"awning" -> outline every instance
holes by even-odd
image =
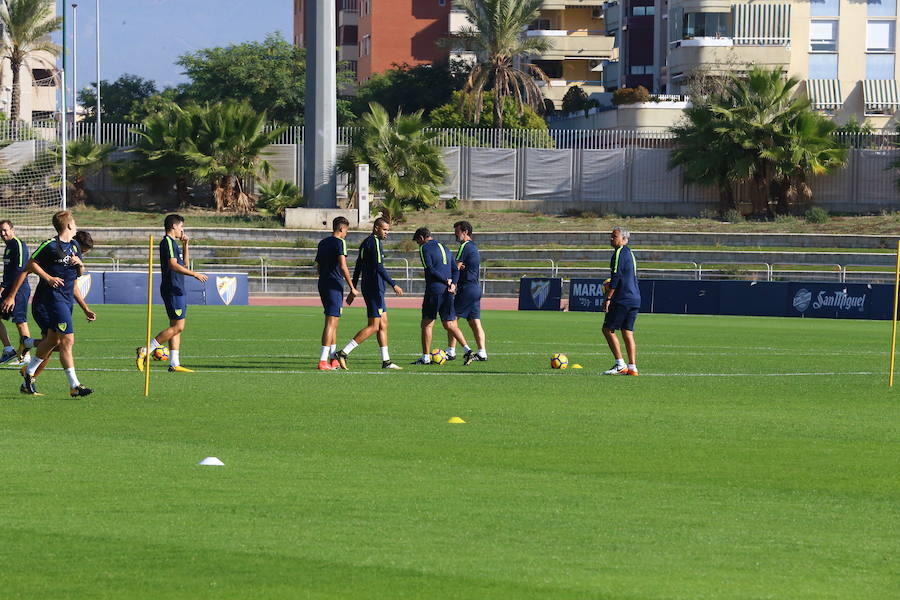
[[[789,45],[791,38],[791,4],[748,4],[732,5],[732,21],[734,25],[734,45]]]
[[[896,80],[885,79],[887,80],[863,80],[863,87],[865,107],[866,111],[877,111],[900,108],[900,96]]]
[[[807,96],[810,102],[811,106],[814,110],[835,110],[840,108],[843,104],[840,81],[836,79],[809,79],[807,82]]]

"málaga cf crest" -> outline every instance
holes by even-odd
[[[91,288],[92,282],[92,278],[90,273],[87,273],[76,279],[76,284],[78,287],[81,294],[82,298],[87,298]]]
[[[235,296],[237,289],[237,278],[232,276],[216,276],[216,288],[219,295],[225,305],[229,305]]]
[[[535,308],[541,309],[549,296],[551,280],[533,280],[530,282],[531,288],[531,295]]]

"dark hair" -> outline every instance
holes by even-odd
[[[170,214],[165,217],[164,224],[165,231],[169,231],[173,229],[177,225],[184,222],[184,218],[177,214]]]
[[[75,241],[77,242],[82,252],[87,252],[91,250],[94,246],[94,242],[91,235],[88,231],[82,230],[78,230],[74,236]]]
[[[459,221],[453,224],[454,229],[459,228],[463,232],[471,236],[473,232],[472,225],[467,221]]]
[[[390,221],[387,219],[383,217],[379,217],[374,221],[373,226],[373,230],[378,227],[384,225],[390,225]]]
[[[349,228],[349,222],[347,218],[342,216],[338,216],[333,219],[332,226],[332,231],[335,232],[339,231],[342,226],[345,226]]]
[[[66,225],[70,223],[74,220],[70,211],[66,210],[67,211],[60,211],[54,214],[52,220],[53,225],[57,233],[62,233]]]
[[[431,231],[426,227],[420,227],[415,231],[412,240],[421,239],[425,240],[431,237]]]
[[[14,226],[12,222],[8,219],[2,219],[4,220],[0,220],[0,227],[1,227],[5,224],[9,224],[10,228],[14,228]]]

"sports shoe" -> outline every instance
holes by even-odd
[[[145,347],[136,347],[136,353],[135,364],[138,371],[143,372],[144,370],[147,353]]]
[[[626,366],[619,367],[615,365],[610,369],[602,373],[605,375],[628,375],[628,370]]]
[[[346,360],[348,356],[343,350],[338,350],[335,354],[334,359],[338,364],[339,368],[343,370],[348,370]],[[333,361],[331,366],[334,366]]]
[[[486,356],[484,357],[481,356],[476,353],[474,359],[476,361],[482,362],[486,362],[488,359]]]
[[[454,353],[453,355],[447,354],[446,360],[447,362],[451,361],[456,360],[456,356]]]
[[[93,389],[85,387],[84,385],[78,384],[80,385],[70,388],[70,397],[80,397],[87,396],[93,393]]]
[[[630,369],[628,369],[626,375],[633,376],[639,376],[639,372],[635,369],[634,370]]]
[[[335,369],[329,361],[319,361],[317,368],[318,370],[323,371],[328,371],[335,370]]]
[[[174,372],[193,373],[194,371],[190,369],[184,367],[180,365],[173,366],[169,365],[168,370],[170,372]]]
[[[402,370],[402,367],[393,363],[392,361],[388,360],[382,362],[382,369],[398,370]]]
[[[35,383],[35,378],[27,373],[27,369],[23,367],[21,371],[24,380],[20,387],[20,392],[24,394],[31,395],[39,395]]]
[[[470,350],[464,354],[463,363],[464,367],[469,365],[476,360],[476,353]]]
[[[9,350],[4,350],[0,358],[0,364],[7,363],[15,357],[17,357],[17,353],[15,349],[10,348]]]
[[[434,364],[430,361],[426,362],[421,357],[417,359],[417,360],[410,363],[412,365],[429,365]]]
[[[330,366],[334,369],[338,369],[340,366],[338,361],[337,358],[333,357],[330,360]]]

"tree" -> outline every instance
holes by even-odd
[[[10,116],[13,121],[21,120],[21,86],[20,77],[22,68],[31,58],[50,69],[54,68],[54,64],[35,56],[38,52],[44,52],[56,57],[60,51],[59,46],[49,41],[49,36],[61,27],[62,18],[55,16],[56,4],[55,0],[8,0],[4,3],[0,3],[0,21],[7,36],[5,56],[10,62],[12,74],[12,100]]]
[[[101,108],[103,119],[108,122],[127,122],[132,121],[134,111],[145,101],[157,94],[157,89],[154,81],[130,74],[124,74],[111,84],[105,80],[101,80]],[[78,101],[84,109],[86,121],[96,122],[96,81],[91,86],[78,91]]]
[[[543,95],[535,79],[549,81],[545,73],[537,66],[524,60],[518,68],[514,63],[514,58],[531,54],[540,55],[550,49],[551,43],[544,37],[529,37],[521,35],[528,25],[539,16],[542,0],[459,0],[456,4],[463,9],[474,26],[464,25],[455,36],[455,40],[466,49],[476,51],[477,61],[463,88],[462,105],[473,121],[478,122],[482,112],[484,90],[491,89],[494,101],[494,128],[502,127],[505,106],[504,98],[512,98],[520,113],[527,105],[537,111],[543,107]]]
[[[72,189],[72,205],[84,205],[88,195],[86,181],[88,175],[103,168],[109,157],[115,151],[115,146],[111,144],[99,144],[91,137],[82,137],[69,142],[66,148],[67,170],[67,183]],[[53,152],[58,159],[60,151],[57,147]]]
[[[750,70],[745,77],[731,76],[720,93],[715,93],[685,111],[685,120],[671,129],[675,134],[678,146],[671,154],[669,168],[682,167],[686,182],[719,187],[722,212],[735,207],[735,184],[751,183],[751,198],[755,214],[771,214],[773,190],[780,209],[785,207],[779,200],[778,189],[790,197],[792,187],[802,195],[808,195],[801,184],[807,172],[824,173],[839,167],[846,160],[846,153],[840,150],[841,144],[830,134],[833,126],[825,123],[824,118],[810,110],[808,101],[792,96],[798,80],[794,78],[785,78],[781,70],[756,67]]]
[[[447,171],[439,148],[429,142],[435,134],[427,132],[421,110],[407,116],[398,112],[393,122],[383,107],[371,102],[368,112],[361,119],[362,130],[355,136],[350,147],[338,160],[338,171],[348,176],[352,197],[355,193],[355,170],[358,163],[370,164],[370,182],[374,190],[383,194],[381,205],[383,215],[396,222],[402,220],[404,207],[419,209],[435,206],[439,199],[439,187],[445,180]]]
[[[529,143],[537,147],[554,147],[554,142],[547,132],[548,128],[546,121],[526,105],[520,113],[515,110],[514,99],[504,98],[506,106],[502,112],[503,118],[503,130],[495,129],[490,144],[515,146],[522,136],[528,136]],[[493,108],[494,100],[489,92],[484,92],[481,116],[476,124],[461,108],[459,98],[460,92],[455,92],[451,101],[432,112],[430,126],[435,128],[456,129],[483,129],[492,128],[495,112]],[[452,133],[457,139],[449,140],[451,144],[477,145],[477,138],[460,131]]]
[[[562,111],[566,113],[580,112],[588,101],[588,96],[580,86],[576,85],[570,87],[566,92],[562,100]]]
[[[306,51],[293,45],[276,32],[266,36],[263,42],[250,42],[222,47],[208,48],[181,55],[176,62],[190,79],[190,83],[183,87],[184,100],[203,104],[229,101],[246,102],[257,112],[265,111],[274,122],[293,125],[302,124],[305,104]],[[353,117],[347,100],[338,100],[338,113],[339,123]],[[338,89],[351,83],[345,70],[339,70]]]
[[[469,71],[468,63],[464,61],[450,61],[450,62],[411,66],[407,64],[395,65],[393,69],[373,75],[370,79],[359,87],[352,103],[353,112],[360,116],[366,112],[371,102],[376,102],[385,108],[389,115],[399,111],[409,114],[421,109],[426,119],[434,109],[449,102],[454,91],[461,89],[464,84]]]
[[[267,115],[265,111],[257,111],[247,102],[228,101],[215,105],[198,106],[187,112],[195,122],[195,134],[184,142],[181,151],[190,164],[193,175],[198,179],[210,181],[217,210],[233,210],[243,215],[253,211],[255,203],[245,192],[244,187],[249,177],[269,176],[270,164],[261,158],[264,149],[283,133],[283,127],[266,132]]]

